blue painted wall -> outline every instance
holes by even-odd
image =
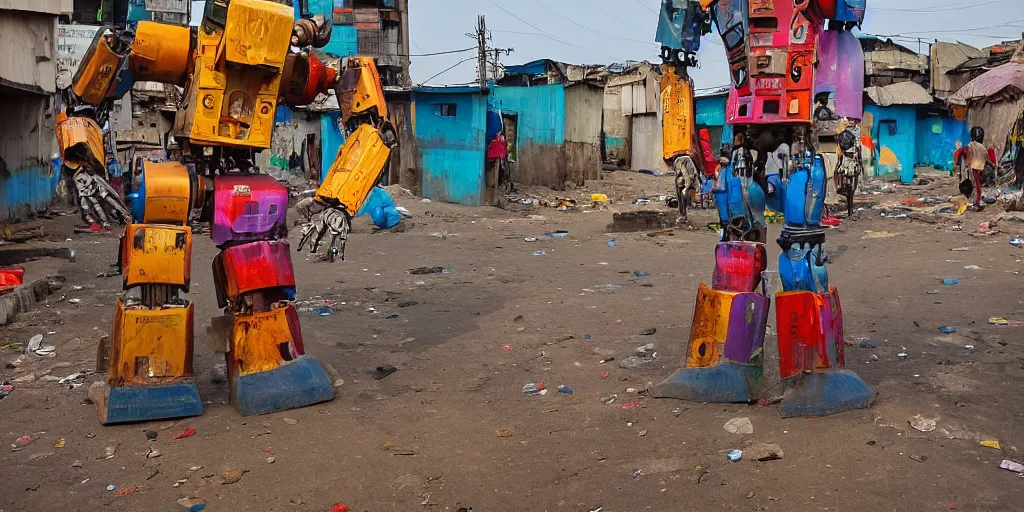
[[[917,108],[913,106],[900,106],[880,107],[873,105],[866,105],[865,112],[872,114],[873,118],[871,133],[877,152],[876,175],[885,174],[899,174],[902,183],[912,183],[914,175],[914,167],[917,160],[917,148],[916,144],[917,128]],[[896,130],[895,135],[890,135],[888,127],[881,127],[895,122]]]
[[[962,146],[967,144],[969,140],[968,127],[966,121],[961,121],[945,116],[933,116],[917,120],[917,164],[921,166],[929,166],[948,171],[952,171],[954,167],[953,155],[959,145]]]
[[[341,147],[345,140],[345,137],[340,128],[341,111],[333,111],[322,114],[320,118],[321,128],[321,171],[320,182],[323,182]]]
[[[354,25],[347,25],[333,24],[330,41],[322,50],[329,54],[339,57],[354,55],[358,52],[357,33]],[[340,8],[345,7],[345,0],[308,0],[309,9],[311,14],[323,14],[328,20],[333,20],[334,7]],[[293,0],[293,6],[295,10],[295,18],[297,19],[301,16],[298,0]]]
[[[726,105],[726,96],[720,97],[715,97],[699,98],[695,100],[695,123],[699,125],[712,126],[726,126],[726,117],[725,113]]]
[[[0,200],[0,221],[23,220],[27,210],[35,211],[44,209],[52,202],[60,176],[59,169],[54,169],[52,165],[41,165],[12,170],[6,175],[0,173]]]
[[[415,133],[419,147],[419,166],[422,171],[422,193],[425,198],[479,207],[483,201],[486,135],[487,97],[476,88],[446,89],[445,88],[416,88],[413,94],[413,120]],[[442,105],[455,105],[455,115],[442,116]]]
[[[491,88],[490,107],[494,110],[518,113],[518,143],[520,147],[530,144],[561,145],[565,143],[565,91],[563,85],[541,85],[529,87],[518,87],[496,86]]]

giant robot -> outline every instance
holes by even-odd
[[[346,127],[351,133],[315,197],[315,215],[304,228],[303,242],[316,252],[325,236],[331,235],[326,256],[333,260],[343,250],[351,220],[380,176],[396,140],[387,112],[379,76],[372,57],[349,57],[341,70],[325,66],[311,49],[328,43],[332,26],[321,17],[294,20],[293,7],[268,0],[207,0],[201,26],[190,28],[142,21],[134,29],[100,29],[64,96],[65,108],[58,116],[56,132],[63,161],[87,187],[77,187],[84,215],[94,222],[109,218],[103,212],[115,212],[127,222],[118,257],[126,296],[117,300],[112,335],[105,349],[109,360],[108,378],[89,389],[103,425],[199,415],[203,410],[193,371],[194,305],[181,295],[191,287],[192,222],[210,222],[213,242],[220,251],[212,262],[213,283],[224,315],[211,320],[210,336],[226,357],[232,404],[243,415],[270,413],[333,399],[333,383],[320,363],[304,355],[302,332],[293,302],[296,291],[286,219],[289,197],[286,187],[254,166],[255,153],[270,147],[277,103],[304,105],[333,88],[338,97]],[[113,101],[123,96],[138,80],[160,82],[185,88],[177,110],[173,133],[184,151],[179,161],[145,164],[128,205],[120,205],[102,181],[104,156],[101,127],[107,120]]]
[[[716,25],[729,61],[731,84],[725,114],[736,133],[730,153],[713,187],[722,230],[711,287],[701,284],[696,300],[690,337],[682,368],[652,389],[652,395],[703,402],[740,403],[758,401],[766,391],[763,351],[771,299],[762,276],[767,267],[765,207],[784,214],[785,222],[780,238],[779,276],[783,290],[775,294],[780,374],[787,389],[779,407],[784,416],[822,416],[870,406],[875,394],[861,378],[844,367],[843,316],[837,289],[829,285],[822,220],[827,183],[824,158],[815,152],[814,114],[817,97],[830,97],[840,115],[859,119],[862,111],[863,53],[851,30],[862,23],[866,0],[663,0],[657,40],[662,45],[663,71],[663,123],[666,159],[679,159],[687,164],[706,160],[694,134],[692,82],[686,70],[696,64],[701,38]]]

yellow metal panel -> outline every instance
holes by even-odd
[[[117,386],[173,383],[181,379],[193,377],[193,328],[194,308],[190,302],[187,307],[155,310],[140,308],[127,308],[122,300],[117,300],[108,379],[109,386]]]
[[[57,117],[56,133],[61,157],[65,165],[72,169],[76,169],[83,165],[92,170],[98,172],[103,171],[104,154],[102,130],[96,122],[89,118],[83,117],[69,117],[62,111]]]
[[[372,57],[360,56],[354,56],[348,58],[345,70],[342,75],[338,92],[338,101],[343,114],[343,121],[347,122],[353,115],[365,114],[376,111],[379,118],[388,118],[387,104],[383,94],[379,73]]]
[[[717,365],[724,354],[724,346],[729,326],[729,315],[735,293],[715,290],[708,287],[702,283],[699,288],[695,306],[686,363],[686,367],[694,368],[709,367]]]
[[[677,157],[682,155],[693,154],[695,133],[693,86],[692,81],[689,77],[679,77],[672,66],[662,66],[663,74],[660,85],[661,90],[663,138],[663,158],[667,161],[671,161]]]
[[[285,362],[282,356],[280,345],[286,343],[291,344],[293,340],[287,317],[286,309],[279,309],[235,318],[231,347],[227,357],[233,375],[246,375],[275,369]]]
[[[231,0],[228,6],[228,12],[225,33],[225,56],[228,61],[251,66],[266,66],[279,69],[283,67],[290,42],[292,29],[294,24],[294,11],[292,6],[265,0]]]
[[[145,194],[146,192],[144,218],[136,220],[146,223],[155,223],[179,225],[183,225],[187,223],[192,202],[191,193],[191,182],[188,169],[179,162],[165,162],[161,163],[145,162],[144,166]]]
[[[191,28],[140,20],[137,28],[130,58],[130,64],[134,80],[139,81],[153,81],[184,86],[190,59]]]
[[[379,130],[369,125],[363,124],[346,140],[322,185],[317,190],[317,196],[330,205],[344,205],[353,216],[360,208],[371,190],[376,183],[389,157],[391,150],[383,143]]]
[[[107,41],[111,37],[105,29],[100,29],[82,60],[79,68],[73,78],[71,87],[73,91],[84,103],[97,105],[110,95],[112,95],[116,87],[116,78],[122,62],[122,56],[115,54],[111,49]],[[14,51],[14,49],[7,49],[7,51]]]
[[[126,229],[122,242],[123,276],[125,288],[148,284],[160,284],[180,286],[187,289],[190,283],[190,271],[192,240],[191,228],[187,226],[170,226],[139,224],[129,224]]]

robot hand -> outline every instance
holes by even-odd
[[[296,209],[305,219],[302,229],[302,235],[296,251],[301,252],[308,246],[310,254],[318,253],[325,237],[329,234],[331,238],[327,252],[321,256],[322,260],[335,262],[339,255],[343,262],[348,233],[351,229],[351,216],[345,207],[329,207],[313,198],[305,198],[297,204]]]

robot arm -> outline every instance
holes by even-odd
[[[334,87],[342,113],[342,123],[348,135],[326,177],[313,198],[301,201],[297,207],[302,215],[310,221],[305,225],[298,250],[308,247],[311,253],[317,253],[325,237],[329,234],[331,238],[326,258],[333,262],[339,255],[344,259],[344,249],[352,218],[360,209],[379,179],[388,162],[392,149],[397,143],[397,136],[394,128],[388,119],[388,111],[378,71],[372,57],[355,56],[348,58],[340,79]]]

